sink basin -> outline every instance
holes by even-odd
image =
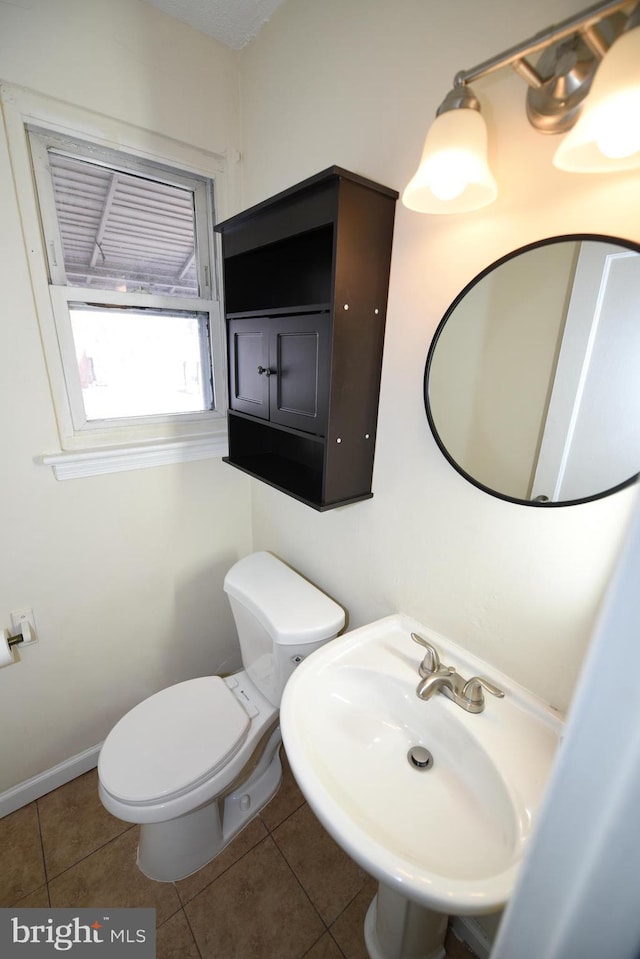
[[[281,706],[281,727],[288,758],[296,778],[311,807],[331,835],[365,870],[412,902],[446,914],[481,914],[499,909],[509,898],[539,807],[562,730],[562,718],[515,683],[443,636],[402,615],[394,615],[343,635],[314,653],[298,667],[286,686]],[[438,691],[427,702],[417,698],[418,670],[424,651],[410,639],[413,630],[436,646],[443,663],[455,667],[465,678],[480,674],[506,693],[502,700],[486,694],[484,712],[470,714]],[[416,768],[407,757],[413,746],[424,746],[434,758],[430,768]]]

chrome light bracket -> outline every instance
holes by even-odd
[[[526,98],[526,111],[529,122],[538,132],[552,134],[567,132],[576,123],[584,100],[588,94],[601,58],[609,47],[622,32],[627,19],[619,14],[614,14],[601,22],[597,31],[592,27],[580,34],[576,34],[545,50],[536,64],[535,71],[541,81],[539,85],[531,85]]]
[[[454,81],[454,85],[440,105],[435,116],[439,116],[443,113],[460,108],[481,111],[480,103],[470,87],[458,81],[458,76]]]
[[[454,81],[454,88],[443,102],[438,113],[461,106],[473,106],[472,102],[464,102],[460,92],[468,89],[468,84],[509,65],[526,81],[530,88],[527,94],[526,109],[529,121],[541,133],[564,133],[575,124],[601,59],[614,41],[622,32],[637,26],[640,21],[640,4],[635,0],[604,0],[556,25],[552,26],[523,42],[469,70],[458,71]],[[538,62],[533,67],[528,58],[540,53]]]

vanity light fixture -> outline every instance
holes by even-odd
[[[488,164],[487,153],[487,129],[480,110],[480,104],[469,87],[461,83],[451,90],[437,111],[436,119],[428,131],[419,168],[403,193],[402,201],[409,209],[426,213],[467,212],[488,205],[497,197],[497,186]]]
[[[465,213],[487,205],[497,197],[497,186],[487,161],[487,132],[478,100],[468,84],[509,65],[528,83],[526,110],[529,121],[540,133],[567,134],[552,160],[557,168],[574,172],[608,172],[640,167],[640,4],[635,0],[606,0],[591,7],[470,69],[456,74],[454,86],[441,105],[426,138],[418,170],[405,189],[401,200],[409,209],[425,213]],[[541,53],[535,68],[526,58]]]

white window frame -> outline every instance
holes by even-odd
[[[94,303],[101,306],[121,306],[138,307],[142,310],[157,308],[167,311],[167,298],[148,294],[119,293],[115,291],[93,291],[85,287],[59,286],[50,285],[50,294],[58,339],[60,355],[65,375],[66,391],[74,439],[81,444],[86,436],[89,443],[99,442],[106,430],[112,434],[123,429],[165,427],[176,425],[189,430],[196,424],[208,422],[215,410],[181,413],[153,414],[96,420],[87,420],[78,371],[76,353],[69,308],[70,304]],[[206,298],[172,296],[170,305],[173,310],[205,313],[209,315],[209,331],[217,318],[219,311],[216,302]],[[215,382],[213,351],[209,348],[209,358],[212,368],[211,400],[214,404],[218,391]]]
[[[220,306],[214,292],[219,289],[218,242],[213,233],[213,202],[207,181],[215,181],[216,205],[224,207],[229,165],[225,157],[77,108],[1,82],[0,98],[31,275],[31,279],[59,435],[60,449],[42,454],[36,460],[52,467],[57,478],[62,479],[227,455],[225,331]],[[215,392],[215,409],[201,412],[89,422],[85,421],[67,303],[88,301],[88,290],[64,285],[64,266],[52,190],[53,211],[44,209],[43,216],[52,218],[59,248],[45,249],[26,129],[35,128],[61,141],[81,143],[90,157],[121,155],[134,173],[136,161],[179,174],[201,179],[209,197],[210,214],[205,225],[210,256],[209,263],[199,266],[203,297],[171,297],[171,308],[209,312],[212,372]],[[99,291],[99,302],[151,307],[159,305],[153,295]],[[74,376],[67,373],[72,361]],[[98,302],[92,290],[91,302]]]

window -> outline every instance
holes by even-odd
[[[34,127],[27,127],[47,262],[49,289],[63,384],[62,445],[74,450],[130,440],[162,439],[202,433],[221,421],[222,381],[220,325],[213,258],[213,187],[212,180]]]

